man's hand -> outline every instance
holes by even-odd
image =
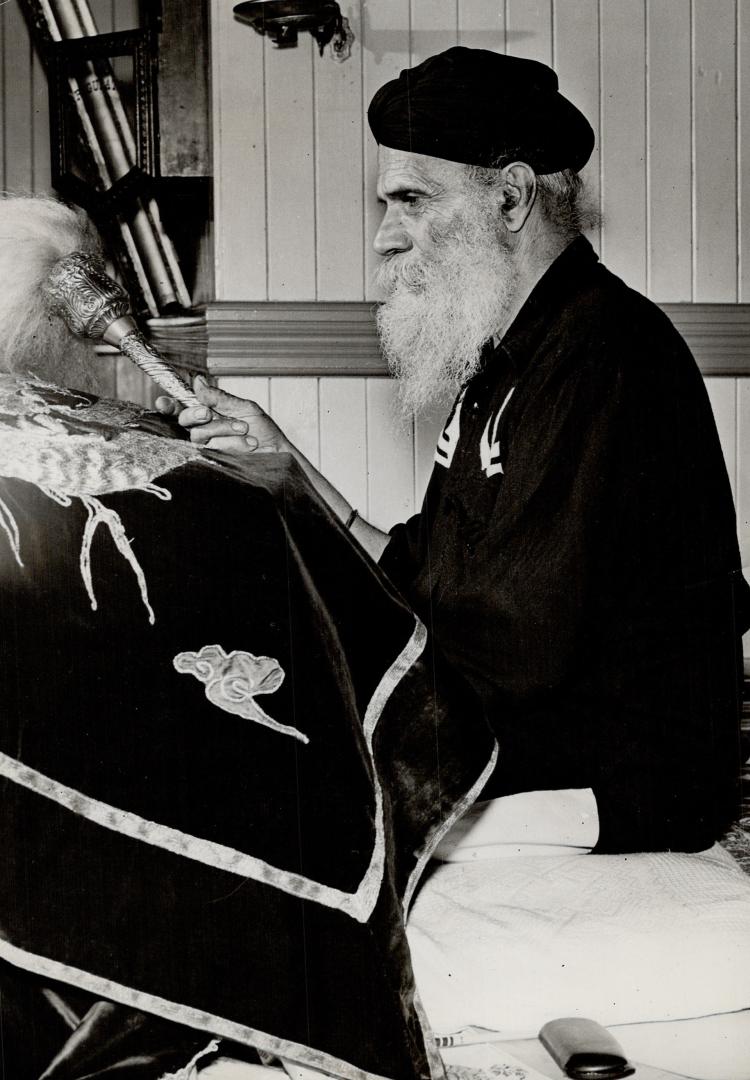
[[[192,442],[209,448],[243,454],[264,452],[292,454],[318,493],[340,520],[345,523],[362,546],[374,560],[378,559],[389,539],[388,534],[371,525],[358,515],[352,515],[352,506],[286,437],[281,430],[257,403],[237,397],[210,386],[202,376],[195,376],[193,388],[202,406],[183,407],[171,397],[163,396],[156,400],[156,409],[164,415],[177,415],[180,424],[189,431]]]
[[[209,385],[201,375],[195,377],[193,384],[194,391],[202,405],[183,407],[171,397],[162,396],[157,399],[155,404],[158,411],[164,415],[177,415],[179,424],[189,431],[191,441],[207,448],[245,454],[255,452],[282,452],[291,450],[290,445],[279,428],[256,402],[237,397]]]

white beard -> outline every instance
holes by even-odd
[[[477,370],[484,344],[503,327],[515,295],[512,257],[486,216],[477,210],[450,228],[450,235],[434,235],[434,255],[404,253],[388,257],[379,268],[375,278],[388,297],[379,309],[377,319],[381,345],[392,374],[399,378],[400,402],[406,417],[450,396]]]

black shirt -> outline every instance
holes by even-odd
[[[709,845],[734,815],[739,765],[738,735],[739,635],[747,622],[748,590],[741,576],[732,496],[703,380],[685,343],[662,312],[600,265],[588,241],[578,237],[542,277],[501,342],[462,390],[437,445],[436,463],[420,513],[395,529],[380,562],[433,631],[436,642],[477,691],[500,744],[500,762],[486,796],[538,789],[593,787],[601,821],[598,850],[700,849]]]

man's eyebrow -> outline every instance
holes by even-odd
[[[398,200],[413,195],[431,195],[431,189],[426,185],[416,180],[413,184],[401,183],[396,184],[392,187],[385,186],[377,192],[378,201],[382,203],[387,198],[394,200]]]

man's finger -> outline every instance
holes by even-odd
[[[215,439],[245,437],[248,432],[248,425],[242,421],[219,417],[208,418],[204,421],[183,422],[183,412],[180,416],[180,423],[189,428],[191,441],[200,445],[205,445]],[[255,443],[257,446],[257,440],[253,439]]]
[[[193,381],[193,389],[200,402],[210,407],[217,413],[227,416],[257,415],[260,411],[256,403],[246,399],[238,398],[216,387],[209,384],[203,376],[197,374]]]
[[[161,395],[155,399],[154,405],[157,411],[161,414],[167,416],[171,416],[178,415],[183,407],[180,404],[175,398],[165,395]]]
[[[215,415],[210,408],[204,405],[184,407],[179,415],[179,422],[183,427],[191,428],[205,424],[213,419]]]
[[[234,454],[246,454],[256,450],[258,445],[258,441],[254,436],[248,435],[247,436],[219,437],[211,441],[206,449],[213,450],[223,451]]]

